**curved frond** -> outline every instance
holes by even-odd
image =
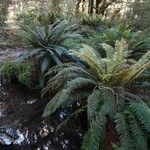
[[[126,121],[125,116],[123,113],[118,113],[120,112],[116,113],[114,117],[114,121],[116,125],[115,126],[117,133],[118,133],[121,144],[121,146],[125,148],[125,150],[127,150],[131,149],[131,139],[128,129],[128,125]]]
[[[76,64],[72,63],[63,63],[65,64],[57,65],[55,66],[50,69],[45,75],[46,76],[48,76],[50,78],[56,75],[56,74],[64,69],[65,69],[72,66],[78,66]]]
[[[88,112],[89,120],[92,121],[97,115],[101,114],[105,115],[109,115],[111,117],[115,114],[116,110],[116,104],[114,95],[113,90],[104,87],[104,88],[94,90],[92,94],[88,97]]]
[[[75,91],[75,92],[70,94],[68,91],[69,90],[63,90],[59,92],[58,92],[49,102],[46,106],[46,107],[43,114],[43,118],[47,117],[51,115],[53,113],[58,109],[68,104],[70,104],[74,102],[74,101],[78,101],[83,100],[87,98],[89,96],[90,92],[86,91],[83,91],[85,90],[78,92],[80,91]]]
[[[128,69],[126,71],[123,75],[122,80],[122,85],[126,85],[130,83],[142,74],[146,69],[150,67],[150,52],[147,52],[140,60]]]
[[[144,127],[145,130],[149,133],[150,133],[150,109],[147,104],[143,102],[137,103],[139,102],[131,102],[130,104],[130,108],[135,114],[137,118],[138,119],[139,119]]]
[[[104,43],[101,44],[103,48],[106,52],[106,57],[110,59],[112,59],[114,55],[115,50],[114,49],[113,47],[108,44]]]
[[[48,91],[50,92],[54,92],[58,90],[60,90],[60,88],[63,88],[67,82],[68,82],[74,79],[79,77],[83,77],[88,79],[92,79],[92,76],[89,74],[83,69],[79,67],[77,67],[71,66],[73,67],[69,67],[64,69],[57,73],[54,77],[50,78],[47,84],[42,91],[43,93],[44,94],[48,92]],[[50,72],[53,73],[53,72],[54,71]]]
[[[148,147],[147,143],[147,139],[144,134],[142,130],[141,129],[141,128],[137,122],[137,121],[133,114],[131,113],[133,112],[129,112],[128,115],[129,123],[130,131],[132,136],[136,141],[135,142],[137,143],[137,147],[139,150],[139,146],[141,150],[147,150],[148,149],[147,145]]]
[[[84,137],[82,147],[83,150],[99,150],[102,146],[103,148],[103,142],[106,132],[106,125],[107,121],[105,117],[100,117],[102,118],[98,118],[94,123],[93,121],[92,125],[87,132]]]

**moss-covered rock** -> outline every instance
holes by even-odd
[[[21,83],[29,87],[31,87],[35,85],[36,83],[37,78],[35,77],[37,76],[36,73],[36,68],[34,63],[32,62],[24,62],[16,63],[12,61],[9,61],[5,63],[0,67],[0,74],[1,76],[6,78],[7,80],[11,82],[12,81],[15,79],[16,79]]]
[[[0,67],[0,75],[6,78],[10,81],[15,78],[16,74],[16,66],[14,62],[12,61],[8,61]]]

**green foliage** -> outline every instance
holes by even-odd
[[[87,26],[93,29],[95,29],[99,31],[102,30],[103,31],[104,30],[103,27],[104,29],[106,24],[102,21],[102,16],[100,15],[92,15],[94,16],[88,15],[83,15],[81,16],[80,16],[79,20],[79,24],[84,25],[82,26]]]
[[[87,45],[90,43],[90,46],[97,50],[103,56],[101,57],[105,57],[106,56],[105,52],[101,46],[100,43],[104,42],[108,44],[109,44],[114,47],[115,45],[115,41],[117,40],[121,40],[123,38],[127,41],[128,45],[130,51],[132,51],[132,57],[139,59],[137,58],[139,58],[150,49],[150,35],[149,35],[147,30],[143,31],[137,31],[135,32],[125,27],[121,26],[114,26],[116,27],[107,28],[104,32],[100,33],[96,32],[93,32],[92,36],[86,41]]]
[[[3,26],[5,23],[5,18],[1,13],[0,15],[0,26]]]
[[[91,126],[84,137],[82,148],[84,150],[89,150],[93,149],[95,150],[102,149],[103,145],[103,141],[105,137],[106,131],[106,122],[107,122],[106,118],[100,118],[100,117],[93,123],[91,123]]]
[[[29,62],[27,63],[26,61],[25,63],[17,64],[16,68],[17,70],[17,77],[19,82],[30,87],[30,86],[36,84],[34,83],[35,81],[35,67],[33,63]]]
[[[68,51],[67,46],[65,46],[65,42],[69,39],[75,39],[80,38],[82,37],[78,34],[77,27],[75,24],[71,24],[64,20],[65,21],[57,21],[53,24],[49,24],[48,26],[42,26],[40,25],[26,28],[26,29],[21,32],[22,37],[27,43],[27,44],[31,46],[31,50],[28,51],[21,56],[16,59],[16,62],[20,62],[31,58],[37,59],[38,63],[40,75],[38,87],[43,87],[44,85],[45,80],[43,76],[47,69],[57,64],[62,64],[65,60],[66,57],[67,61],[79,61],[75,57],[67,55]]]
[[[106,54],[106,58],[102,58],[99,53],[90,47],[86,45],[83,45],[83,48],[80,49],[79,52],[71,50],[73,51],[71,52],[86,62],[90,67],[93,73],[99,81],[100,82],[107,86],[125,86],[130,84],[134,80],[141,75],[143,71],[147,69],[150,65],[149,61],[150,59],[150,52],[148,52],[140,59],[138,61],[127,59],[131,52],[130,51],[128,48],[127,42],[123,39],[120,41],[116,41],[115,48],[115,49],[109,45],[105,43],[103,43],[101,44]]]
[[[25,26],[38,25],[38,24],[46,27],[47,27],[51,24],[52,24],[56,21],[61,19],[61,15],[60,17],[58,14],[51,12],[44,12],[30,11],[26,11],[28,12],[19,13],[21,14],[16,14],[16,18],[15,18],[20,24],[22,26],[27,27]]]
[[[19,13],[15,15],[15,19],[18,23],[19,22],[20,25],[23,26],[29,26],[31,24],[35,23],[37,19],[38,13],[34,11],[28,11],[20,13]]]
[[[37,18],[37,22],[41,25],[44,26],[50,26],[48,25],[53,24],[58,20],[62,19],[63,18],[56,13],[52,12],[48,12],[46,13],[40,13]]]
[[[43,90],[43,95],[47,93],[56,93],[56,95],[51,99],[47,105],[43,114],[43,117],[47,117],[53,114],[58,109],[72,103],[76,101],[81,102],[84,100],[87,100],[87,110],[88,118],[90,125],[89,129],[85,135],[83,143],[82,149],[87,150],[93,149],[97,150],[99,149],[103,149],[104,145],[104,141],[107,131],[106,127],[109,122],[109,118],[113,122],[115,130],[115,134],[119,137],[119,144],[121,149],[129,150],[135,148],[144,150],[148,149],[147,144],[147,136],[150,132],[148,128],[149,126],[150,120],[148,119],[150,115],[150,110],[148,106],[139,98],[130,93],[126,92],[123,88],[117,88],[120,86],[125,86],[130,84],[146,69],[150,66],[149,61],[150,57],[149,52],[137,61],[129,59],[130,51],[128,48],[127,42],[123,39],[120,41],[116,41],[115,45],[115,49],[106,43],[102,43],[102,47],[103,47],[106,53],[106,58],[102,58],[98,52],[88,46],[84,45],[79,51],[70,51],[74,54],[86,62],[89,66],[89,70],[82,69],[82,68],[74,64],[64,64],[56,66],[49,70],[46,75],[49,79],[46,86]],[[136,143],[140,140],[139,144]]]
[[[35,56],[39,59],[42,59],[44,64],[49,64],[44,62],[52,60],[57,64],[63,63],[62,62],[61,58],[63,54],[67,53],[68,50],[66,49],[64,44],[67,39],[79,38],[80,37],[76,28],[76,25],[71,25],[66,21],[58,21],[53,24],[48,26],[49,27],[41,26],[36,26],[30,27],[25,30],[21,32],[22,37],[33,49],[27,52],[28,53],[19,58],[26,59],[30,57]]]
[[[25,62],[17,63],[13,61],[9,61],[5,63],[3,63],[5,64],[1,66],[0,71],[0,75],[4,77],[10,81],[12,81],[16,79],[21,83],[28,86],[29,87],[33,86],[35,83],[36,78],[35,73],[35,65],[31,62]]]
[[[6,77],[9,81],[13,78],[15,77],[16,72],[15,63],[12,61],[7,61],[5,64],[0,67],[0,75]]]

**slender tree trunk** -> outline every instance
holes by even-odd
[[[84,12],[85,8],[85,0],[82,0],[82,12]]]
[[[79,13],[80,4],[82,0],[77,0],[75,11],[75,14],[78,15]]]
[[[88,11],[91,16],[93,13],[94,4],[94,0],[89,0],[89,7],[88,5],[89,10],[90,11]]]
[[[103,0],[96,0],[96,14],[99,14],[99,6],[102,1]]]

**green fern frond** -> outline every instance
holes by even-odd
[[[57,65],[53,67],[50,69],[49,70],[49,71],[44,75],[47,76],[50,78],[56,75],[56,74],[64,69],[65,69],[72,66],[78,66],[74,63],[66,63],[58,65]]]
[[[44,94],[48,92],[48,90],[51,94],[51,92],[55,92],[56,90],[56,92],[62,88],[63,88],[66,83],[74,79],[79,77],[83,77],[89,79],[91,79],[92,78],[90,74],[89,74],[83,69],[79,67],[72,67],[74,66],[70,67],[64,69],[59,72],[53,77],[48,81],[47,85],[43,88],[42,93]]]
[[[99,112],[103,114],[107,115],[112,118],[116,112],[117,110],[115,97],[114,92],[112,89],[108,88],[102,88],[101,90],[100,88],[101,95],[102,96],[99,98],[104,100],[104,104],[100,107],[99,108]]]
[[[78,101],[86,99],[89,96],[90,92],[90,91],[83,90],[79,92],[80,91],[75,91],[75,92],[70,94],[68,91],[69,90],[61,90],[63,91],[59,91],[49,102],[46,106],[46,107],[43,114],[43,118],[47,117],[54,113],[56,110],[68,104],[70,104],[74,102],[74,101]]]
[[[92,93],[88,98],[87,103],[88,101],[87,106],[87,112],[89,121],[93,121],[91,120],[95,119],[96,116],[98,112],[99,108],[104,102],[105,99],[101,98],[102,95],[99,89],[95,89]]]
[[[126,71],[122,79],[122,85],[126,85],[130,83],[141,75],[146,69],[150,67],[150,52],[147,52],[141,59],[127,70]]]
[[[113,47],[108,44],[104,43],[101,44],[103,48],[106,52],[106,57],[110,59],[112,59],[114,55],[115,50],[114,49]]]
[[[137,122],[137,120],[132,113],[132,112],[129,111],[128,114],[129,124],[130,130],[132,137],[137,141],[134,141],[138,144],[135,146],[139,149],[143,150],[147,150],[148,149],[147,145],[148,147],[147,143],[147,139],[144,134],[142,130],[141,129],[141,128]]]
[[[76,73],[69,73],[71,74],[67,74],[67,75],[62,77],[58,77],[56,80],[55,77],[51,79],[43,89],[42,91],[42,95],[44,95],[48,92],[51,93],[55,93],[60,90],[64,88],[63,87],[67,84],[67,82],[77,78],[78,77],[84,77],[84,75],[79,75]]]
[[[65,87],[68,91],[69,93],[73,93],[75,91],[79,90],[79,91],[83,89],[84,91],[86,89],[87,91],[88,89],[91,90],[96,86],[96,82],[93,81],[93,80],[81,77],[79,77],[73,80],[68,82]]]
[[[121,146],[125,148],[126,150],[130,150],[131,148],[131,139],[128,129],[128,125],[126,121],[125,116],[123,113],[119,113],[119,112],[115,114],[114,117],[114,121],[116,125],[115,126],[117,133],[118,133],[121,144]]]
[[[146,103],[142,102],[139,103],[135,102],[131,102],[130,105],[130,109],[131,109],[134,114],[135,112],[135,114],[138,120],[139,119],[140,120],[145,130],[149,133],[150,133],[150,116],[149,118],[150,114],[150,109]]]
[[[71,81],[66,84],[65,89],[64,89],[57,93],[47,105],[44,112],[43,117],[46,117],[50,115],[58,109],[58,108],[63,107],[63,106],[76,100],[76,101],[78,100],[87,98],[87,97],[89,94],[92,88],[93,89],[95,86],[95,82],[89,79],[78,77],[80,78],[77,78]]]
[[[102,117],[97,119],[96,121],[92,123],[92,125],[87,132],[84,137],[82,147],[83,150],[102,150],[103,145],[103,141],[106,133],[106,126],[107,120],[106,118],[102,116]]]
[[[115,61],[119,61],[119,62],[123,60],[128,57],[130,52],[129,52],[128,48],[128,44],[127,43],[124,39],[121,39],[121,41],[116,41],[115,46],[115,51],[113,59]]]

